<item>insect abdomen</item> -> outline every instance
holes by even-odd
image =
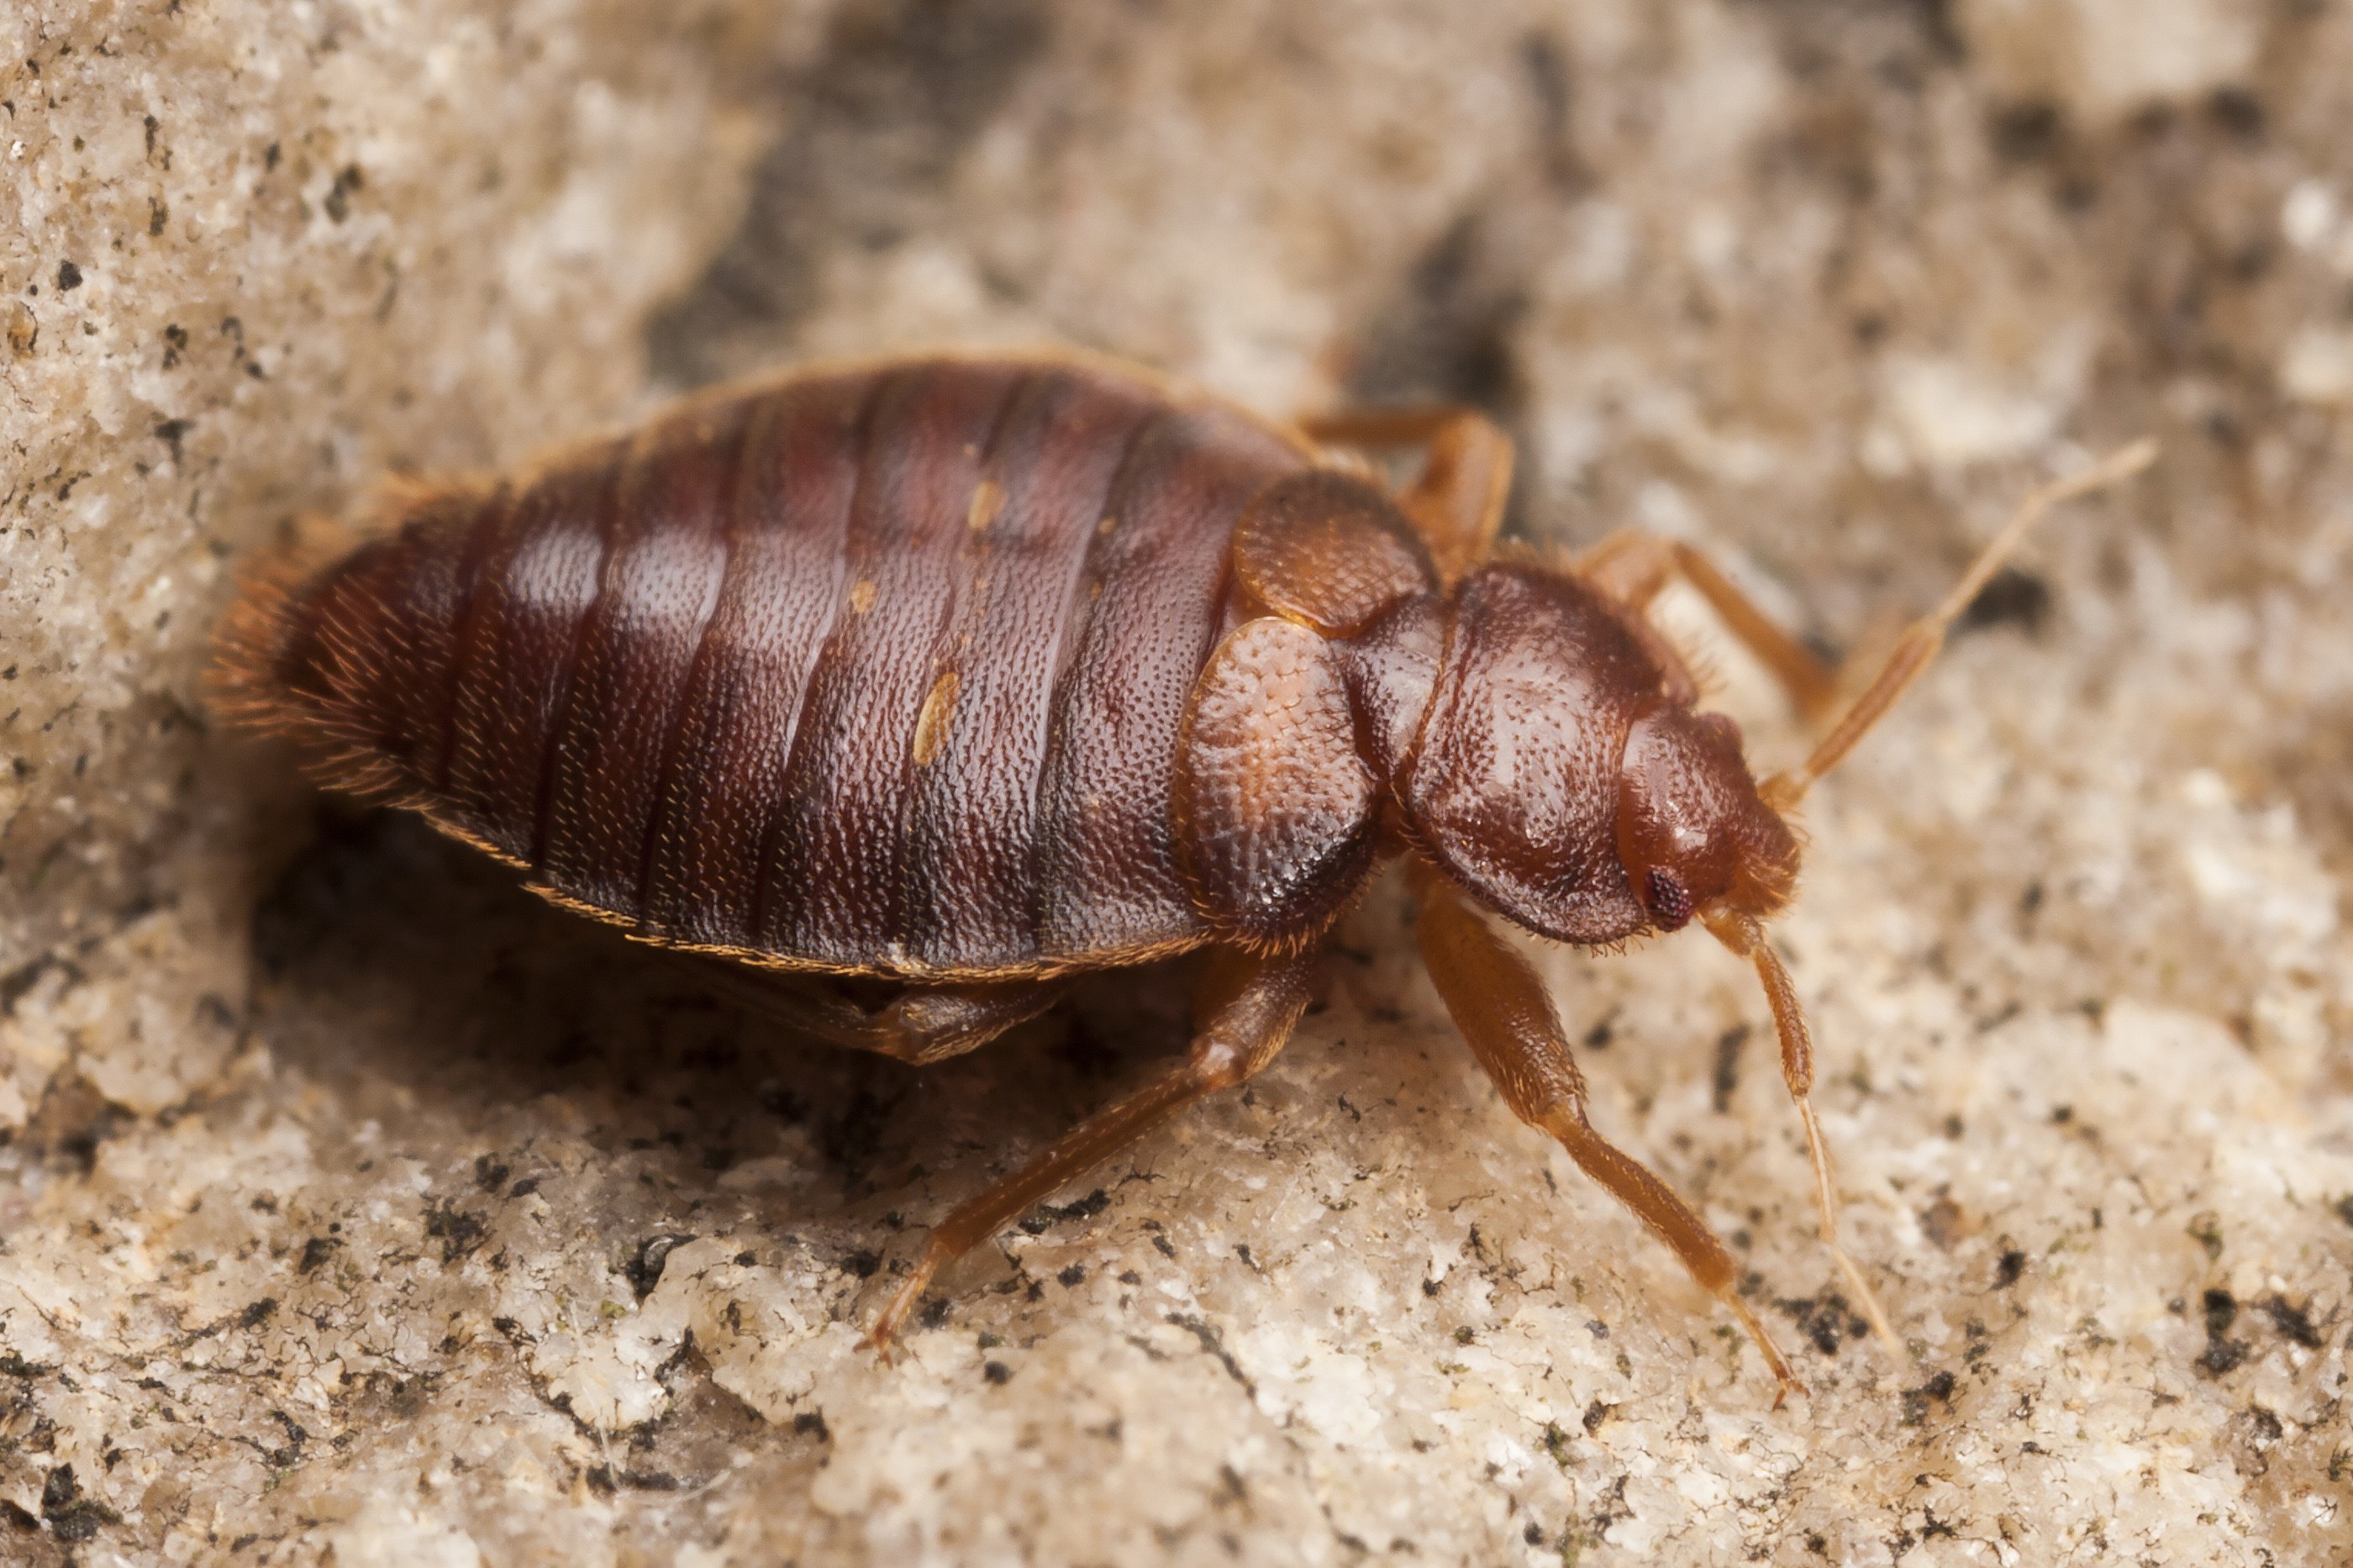
[[[939,360],[797,379],[740,398],[692,405],[628,441],[584,447],[524,482],[437,496],[250,622],[243,674],[281,726],[336,742],[338,778],[394,795],[531,870],[543,889],[657,940],[824,966],[920,974],[1095,963],[1200,940],[1170,839],[1169,787],[1184,700],[1220,630],[1229,537],[1249,497],[1305,459],[1271,433],[1216,405],[1176,405],[1145,384],[1058,362]]]

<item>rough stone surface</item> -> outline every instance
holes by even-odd
[[[1481,4],[854,0],[843,5],[26,3],[0,33],[0,1558],[38,1563],[2318,1563],[2353,1561],[2353,1437],[2343,1412],[2353,1237],[2353,964],[2337,887],[2353,864],[2353,10],[2338,0]],[[1906,1342],[1900,1363],[1861,1336],[1813,1230],[1803,1150],[1745,973],[1696,935],[1623,956],[1543,953],[1610,1132],[1652,1161],[1731,1237],[1814,1393],[1778,1412],[1757,1358],[1637,1226],[1499,1105],[1413,966],[1402,894],[1388,883],[1344,927],[1328,1001],[1260,1083],[1187,1119],[961,1265],[894,1366],[853,1347],[931,1217],[1179,1047],[1183,976],[1100,984],[1067,1015],[926,1074],[796,1042],[408,822],[312,801],[279,752],[221,734],[203,712],[203,643],[238,564],[310,513],[349,511],[386,475],[504,464],[702,381],[801,358],[926,342],[1044,339],[1127,352],[1278,410],[1358,397],[1473,399],[1523,439],[1515,531],[1572,547],[1631,523],[1699,541],[1810,636],[1867,654],[1928,602],[2027,486],[2144,430],[2167,444],[2152,475],[2053,521],[1901,712],[1812,803],[1806,897],[1778,932],[1814,1019],[1852,1234]],[[1767,763],[1806,736],[1696,606],[1672,603]]]

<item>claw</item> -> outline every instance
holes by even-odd
[[[1788,1397],[1792,1393],[1810,1398],[1810,1389],[1798,1375],[1760,1321],[1744,1300],[1727,1289],[1720,1297],[1736,1315],[1754,1342],[1759,1347],[1778,1384],[1773,1408],[1778,1411],[1784,1407]]]
[[[944,1260],[934,1256],[934,1247],[929,1242],[913,1268],[876,1317],[860,1342],[859,1348],[873,1350],[885,1365],[892,1363],[892,1349],[900,1329],[914,1310]]]

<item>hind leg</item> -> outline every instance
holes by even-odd
[[[1204,1097],[1244,1082],[1268,1064],[1286,1043],[1309,999],[1315,960],[1314,953],[1263,958],[1229,948],[1219,952],[1202,983],[1196,1016],[1205,1017],[1184,1063],[1125,1099],[1089,1118],[1015,1172],[953,1211],[934,1228],[913,1270],[875,1320],[865,1342],[884,1352],[940,1269],[1068,1182],[1134,1142]]]
[[[706,973],[712,987],[789,1026],[834,1044],[876,1052],[913,1065],[926,1065],[970,1051],[1007,1030],[1046,1012],[1067,990],[1067,983],[1037,980],[906,986],[880,1006],[864,1006],[828,976],[752,971],[722,964]]]

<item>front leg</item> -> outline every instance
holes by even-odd
[[[1426,969],[1477,1059],[1517,1116],[1557,1139],[1585,1173],[1624,1203],[1677,1254],[1696,1283],[1727,1305],[1759,1347],[1782,1389],[1776,1400],[1805,1388],[1758,1319],[1737,1293],[1735,1261],[1707,1224],[1653,1173],[1599,1133],[1588,1121],[1585,1085],[1548,997],[1532,969],[1438,873],[1418,864],[1415,879],[1420,900],[1418,928]]]
[[[1198,1100],[1245,1081],[1265,1067],[1286,1043],[1309,999],[1314,954],[1260,956],[1237,949],[1219,949],[1202,983],[1196,1013],[1208,1017],[1184,1064],[1128,1098],[1086,1120],[1029,1163],[952,1212],[934,1228],[913,1268],[870,1328],[865,1342],[884,1353],[939,1270],[1070,1181],[1134,1142]]]

